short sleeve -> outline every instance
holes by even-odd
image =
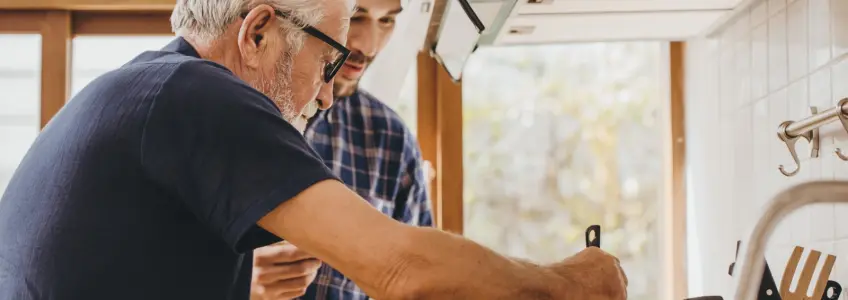
[[[299,132],[283,119],[271,100],[233,76],[229,71],[211,62],[196,60],[179,64],[164,83],[150,106],[142,134],[141,153],[141,165],[151,179],[178,198],[205,226],[218,235],[237,252],[243,252],[276,242],[280,239],[256,225],[260,219],[279,205],[314,184],[327,179],[338,180],[309,146]]]

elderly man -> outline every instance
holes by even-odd
[[[402,9],[401,0],[358,0],[352,19],[346,45],[352,52],[334,80],[335,105],[331,109],[320,112],[311,120],[305,134],[306,139],[335,174],[379,211],[409,225],[420,226],[432,226],[432,217],[423,170],[425,166],[420,153],[420,148],[414,135],[395,111],[368,93],[358,89],[358,83],[364,71],[386,44],[395,27],[395,20]],[[322,265],[290,243],[281,243],[255,251],[252,294],[254,300],[274,300],[298,296],[308,283],[312,283],[301,299],[368,299],[367,295],[349,279],[328,265]]]
[[[405,225],[379,213],[337,179],[308,145],[299,131],[316,106],[330,107],[332,79],[349,52],[344,46],[350,9],[342,0],[178,0],[171,20],[179,38],[162,50],[143,53],[129,63],[93,81],[51,121],[33,145],[13,177],[0,203],[0,299],[248,299],[252,249],[278,242],[282,237],[347,275],[368,294],[380,299],[625,299],[626,280],[616,258],[593,247],[555,264],[540,266],[510,260],[458,236],[436,230]]]

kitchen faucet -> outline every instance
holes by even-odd
[[[748,241],[742,243],[744,256],[736,264],[741,270],[735,278],[736,286],[735,300],[756,300],[758,289],[763,275],[765,246],[778,223],[791,213],[807,205],[817,203],[848,203],[848,181],[815,181],[796,185],[777,194],[767,205],[763,214],[758,221]]]

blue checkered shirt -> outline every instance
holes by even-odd
[[[404,124],[399,115],[383,103],[364,91],[359,90],[352,95],[338,100],[332,108],[318,113],[310,122],[304,136],[333,171],[346,185],[368,201],[373,207],[401,222],[419,226],[432,226],[432,218],[423,170],[423,164],[418,143],[413,134]],[[320,269],[315,280],[301,299],[368,299],[367,295],[350,280],[325,263]]]

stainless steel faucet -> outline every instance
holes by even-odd
[[[797,185],[783,191],[774,197],[768,204],[765,211],[757,223],[748,241],[742,241],[742,247],[744,255],[736,264],[741,269],[734,280],[736,284],[736,293],[734,299],[739,300],[756,300],[758,289],[763,273],[765,247],[774,230],[778,223],[791,213],[807,205],[817,203],[848,203],[848,181],[816,181]]]

